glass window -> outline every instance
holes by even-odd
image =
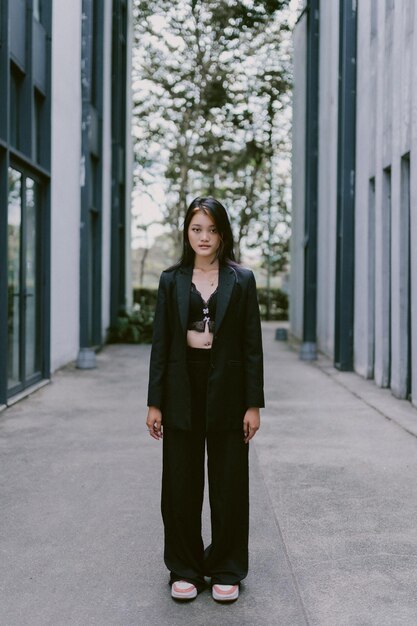
[[[25,376],[28,377],[35,373],[39,370],[38,362],[39,352],[39,343],[38,302],[39,296],[38,281],[39,257],[38,250],[39,238],[38,225],[39,221],[38,216],[38,184],[27,176],[26,180],[25,199],[26,197],[25,217],[25,229],[26,233],[25,240],[25,289],[24,293],[25,303]]]
[[[101,59],[99,47],[99,25],[100,15],[99,11],[100,7],[97,0],[93,0],[92,10],[93,8],[92,25],[92,59],[91,94],[91,101],[94,106],[98,107],[98,87],[99,75],[100,59]]]
[[[99,205],[98,197],[99,199],[99,161],[92,155],[90,155],[90,169],[89,202],[89,208],[93,210],[98,210],[99,208],[98,203]]]
[[[20,310],[21,300],[20,296],[21,288],[21,239],[22,207],[21,198],[22,174],[16,170],[9,167],[8,176],[8,246],[7,250],[8,268],[8,386],[12,387],[19,383],[20,379]]]
[[[20,123],[22,102],[22,90],[23,76],[14,63],[11,63],[10,68],[10,142],[16,149],[21,149],[21,127]]]
[[[42,163],[42,143],[43,131],[42,117],[44,101],[44,97],[36,88],[34,91],[34,113],[33,136],[33,151],[35,162]]]
[[[33,0],[33,15],[36,20],[40,22],[42,21],[42,11],[41,0]]]

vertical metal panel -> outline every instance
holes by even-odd
[[[102,165],[101,158],[102,136],[102,124],[103,72],[102,51],[103,43],[102,20],[103,4],[93,0],[83,0],[82,8],[83,12],[81,54],[82,114],[82,160],[83,174],[81,190],[80,257],[80,349],[77,361],[78,368],[94,367],[95,362],[94,346],[102,344],[101,329],[102,312],[101,308],[102,226]],[[96,166],[92,167],[94,154]]]
[[[392,274],[392,305],[395,310],[395,318],[392,322],[393,346],[391,385],[392,392],[397,397],[407,399],[411,391],[411,352],[410,348],[411,338],[410,281],[410,156],[409,152],[401,157],[399,174],[400,174],[399,204],[396,208],[392,233],[393,257],[395,253],[397,263],[393,263]]]
[[[92,279],[91,336],[91,343],[96,346],[101,345],[103,341],[102,334],[102,236],[103,222],[102,199],[103,169],[102,153],[103,139],[103,76],[104,72],[103,57],[104,34],[103,30],[105,9],[102,1],[94,0],[93,7],[93,75],[91,109],[95,140],[93,149],[90,138],[90,151],[96,154],[96,162],[94,181],[91,182],[95,187],[93,196],[93,201],[90,205],[90,226],[94,231],[90,240],[93,246],[91,267]]]
[[[319,0],[310,0],[308,4],[307,47],[307,100],[306,123],[306,174],[305,197],[305,225],[304,258],[304,296],[303,319],[303,341],[300,353],[300,358],[308,360],[317,358],[316,339],[317,305],[317,226],[318,174],[318,111],[319,79]]]
[[[7,203],[5,200],[8,195],[7,175],[8,169],[8,155],[7,151],[0,147],[0,405],[5,404],[7,397],[7,343],[8,315],[7,306],[8,302],[7,297],[7,235],[8,231],[7,224]]]
[[[43,26],[38,20],[33,20],[33,80],[34,84],[44,92],[46,89],[46,34]]]
[[[381,292],[381,324],[382,336],[380,341],[381,359],[381,370],[379,380],[380,387],[389,387],[391,380],[391,368],[392,336],[391,331],[392,327],[391,320],[392,316],[391,309],[392,259],[392,180],[391,167],[387,167],[383,169],[382,188],[382,198],[379,221],[381,254],[380,254]]]
[[[27,15],[26,0],[9,0],[8,4],[10,13],[9,16],[12,35],[9,43],[10,47],[10,54],[21,68],[24,72],[26,69],[26,22]]]
[[[0,144],[0,405],[6,404],[7,395],[7,297],[4,296],[7,292],[7,222],[7,191],[8,153],[5,147]],[[1,100],[0,113],[0,137],[6,145],[8,136],[9,86],[9,77],[8,22],[9,18],[8,9],[8,3],[3,3],[0,12],[0,96]]]
[[[342,370],[353,370],[354,283],[354,236],[355,182],[356,90],[356,0],[341,0],[340,7],[339,106],[338,159],[337,245],[336,264],[335,349],[335,366]]]
[[[8,3],[4,3],[4,6],[1,6],[0,17],[0,139],[7,143],[8,135],[8,105],[9,83],[9,71],[8,30]]]
[[[369,179],[368,200],[368,214],[367,263],[369,291],[368,296],[368,313],[367,317],[368,323],[367,328],[368,352],[369,356],[367,365],[366,378],[373,378],[374,374],[375,330],[375,229],[376,225],[375,212],[376,207],[375,198],[375,176]]]
[[[41,232],[42,241],[41,250],[42,285],[41,316],[42,323],[41,334],[41,342],[42,374],[43,378],[49,378],[50,374],[51,328],[51,187],[49,179],[42,188],[42,202],[43,210]],[[42,122],[44,140],[41,144],[40,155],[40,162],[48,172],[51,168],[51,123],[52,67],[52,19],[53,3],[42,6],[42,21],[46,36],[45,45],[45,97],[42,114]]]
[[[112,191],[111,214],[111,279],[110,302],[110,324],[115,326],[120,310],[125,308],[125,290],[126,286],[125,275],[125,257],[126,253],[125,238],[125,176],[126,122],[126,92],[127,88],[126,61],[127,11],[125,0],[113,0],[112,71],[113,94],[112,101]]]
[[[89,256],[89,200],[90,162],[89,149],[91,118],[90,111],[92,64],[92,52],[91,48],[92,34],[92,19],[93,13],[92,0],[82,0],[81,67],[82,113],[81,152],[82,173],[81,194],[80,239],[80,348],[89,347],[90,294],[88,280]]]
[[[405,397],[412,401],[412,332],[413,328],[412,313],[411,280],[411,226],[410,177],[410,155],[403,156],[402,171],[402,182],[403,190],[402,195],[404,215],[404,233],[406,253],[405,266],[406,282],[405,286],[406,294],[405,332],[406,340],[406,364]]]

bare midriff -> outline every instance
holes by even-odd
[[[208,327],[207,323],[204,332],[200,332],[193,330],[187,330],[187,344],[189,347],[203,349],[210,349],[212,345],[213,341],[213,333],[208,331]]]

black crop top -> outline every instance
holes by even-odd
[[[217,299],[217,288],[210,296],[206,303],[201,294],[196,287],[194,283],[191,283],[190,303],[189,310],[188,329],[197,331],[198,332],[204,332],[207,322],[209,332],[213,333],[214,329]]]

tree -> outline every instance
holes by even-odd
[[[158,179],[165,188],[164,220],[172,229],[174,244],[179,247],[179,233],[185,208],[190,200],[197,195],[211,194],[224,201],[230,212],[240,255],[243,247],[271,244],[271,233],[263,230],[267,207],[271,204],[270,226],[286,218],[288,211],[283,195],[289,186],[290,166],[290,97],[291,77],[290,54],[290,32],[288,23],[287,0],[268,0],[252,3],[241,0],[180,0],[170,3],[160,0],[143,1],[135,0],[134,112],[136,169],[135,184],[143,191]],[[282,229],[276,236],[280,240],[288,238],[289,232]],[[269,175],[273,163],[280,169],[276,176]]]

